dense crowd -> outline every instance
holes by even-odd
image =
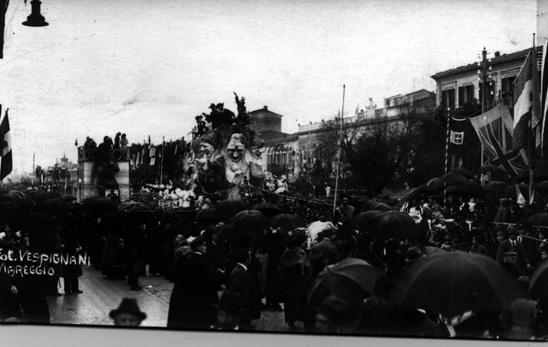
[[[266,311],[283,311],[288,330],[297,332],[523,339],[542,338],[548,328],[541,312],[546,302],[532,291],[533,281],[541,279],[543,265],[548,255],[547,219],[531,219],[546,211],[540,192],[533,205],[518,204],[516,199],[485,194],[450,193],[444,198],[425,192],[415,193],[395,204],[343,196],[334,213],[328,203],[273,192],[269,189],[249,190],[241,201],[216,199],[195,194],[191,186],[155,190],[153,204],[138,202],[121,203],[104,198],[91,198],[79,203],[51,192],[3,193],[0,203],[0,236],[2,248],[89,255],[93,266],[109,280],[126,279],[131,290],[140,290],[139,276],[148,275],[163,276],[174,283],[170,301],[167,327],[177,329],[253,330],[255,321]],[[429,303],[407,304],[401,288],[409,285],[409,273],[438,256],[449,256],[447,263],[462,261],[493,267],[520,293],[489,307],[469,305],[433,308]],[[77,278],[83,274],[79,265],[56,266],[54,276],[12,276],[0,273],[0,316],[5,321],[50,322],[46,297],[59,295],[57,281],[63,276],[65,296],[81,294]],[[452,273],[441,273],[434,283],[443,283]],[[159,209],[158,201],[175,205]],[[469,256],[480,254],[481,258],[458,258],[463,254]],[[470,290],[481,281],[471,279]],[[464,271],[455,281],[467,280]]]

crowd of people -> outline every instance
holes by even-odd
[[[224,201],[195,194],[191,186],[156,190],[156,200],[168,204],[170,209],[141,203],[116,203],[106,198],[91,198],[79,203],[51,193],[4,193],[0,205],[0,236],[3,248],[90,255],[91,265],[109,279],[126,279],[130,290],[142,290],[139,277],[145,275],[163,276],[174,283],[170,300],[167,327],[177,329],[255,330],[256,322],[265,311],[282,311],[287,329],[294,332],[453,337],[529,339],[543,338],[548,328],[541,308],[548,304],[541,299],[524,295],[508,305],[493,310],[467,309],[451,317],[429,308],[404,306],[393,296],[404,276],[415,264],[440,252],[459,252],[478,254],[491,258],[521,287],[528,288],[534,271],[548,258],[547,226],[531,222],[531,217],[548,209],[542,205],[542,193],[532,205],[517,204],[516,199],[480,194],[449,193],[445,198],[427,193],[415,194],[395,205],[343,196],[333,214],[332,206],[327,203],[273,192],[269,189],[250,190],[243,200]],[[49,323],[47,296],[59,295],[57,281],[63,276],[65,295],[82,294],[77,281],[83,270],[77,266],[57,266],[54,276],[32,276],[20,277],[0,274],[0,319]],[[370,279],[369,290],[356,290],[354,282],[338,288],[324,284],[326,276],[346,262],[380,271],[377,277]],[[130,324],[141,322],[147,316],[137,308],[134,302],[126,301],[120,305],[135,314]]]

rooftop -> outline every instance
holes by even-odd
[[[279,114],[271,111],[270,111],[266,105],[264,107],[259,109],[248,112],[250,116],[261,113],[267,113],[270,115],[272,115],[280,118],[283,116]]]
[[[523,50],[507,54],[504,54],[491,58],[491,65],[494,67],[503,65],[508,63],[521,61],[521,60],[525,59],[530,49]],[[479,62],[475,62],[471,64],[464,65],[437,73],[430,77],[436,80],[446,77],[459,74],[477,70],[479,67]],[[542,52],[542,46],[537,46],[537,52]]]

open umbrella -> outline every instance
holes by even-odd
[[[53,215],[63,220],[69,217],[74,208],[70,202],[65,201],[61,198],[54,198],[56,199],[51,199],[39,201],[34,209],[38,212],[43,212],[48,214]]]
[[[83,208],[85,212],[96,216],[103,216],[109,212],[114,211],[118,209],[116,205],[108,199],[100,197],[91,197],[83,200]]]
[[[460,174],[468,178],[473,178],[474,176],[474,174],[468,169],[461,167],[462,168],[457,168],[451,171],[459,174]]]
[[[244,201],[238,200],[224,200],[218,204],[217,209],[222,220],[227,220],[231,218],[239,212],[248,209]]]
[[[447,184],[447,186],[456,185],[467,181],[467,178],[462,174],[454,171],[450,171],[441,176],[441,180]]]
[[[543,307],[546,308],[548,307],[548,261],[543,261],[535,270],[533,274],[530,279],[529,292],[531,299],[539,300]]]
[[[368,231],[369,224],[373,218],[383,214],[383,211],[374,210],[371,210],[367,211],[361,212],[354,216],[354,221],[357,226],[359,230],[359,231],[363,233]]]
[[[530,225],[541,226],[548,226],[548,213],[544,212],[539,213],[535,214],[528,219],[528,223],[532,224]]]
[[[411,239],[415,239],[418,232],[416,223],[410,216],[405,213],[394,211],[387,212],[384,212],[372,218],[367,224],[368,230],[373,237],[373,238],[387,240],[392,239],[403,240],[407,238]]]
[[[433,192],[443,189],[444,185],[444,183],[442,179],[438,177],[436,177],[431,179],[426,183],[425,187],[428,191]]]
[[[255,210],[261,211],[265,216],[269,218],[281,213],[282,213],[282,210],[276,205],[268,202],[265,202],[254,205],[253,208]]]
[[[548,181],[541,181],[536,184],[536,188],[544,192],[548,192]]]
[[[266,228],[270,225],[269,221],[260,211],[256,210],[245,210],[236,214],[233,218],[234,223],[233,224],[232,232],[234,233],[234,237],[251,237],[252,240],[257,241],[262,240],[265,234]]]
[[[477,195],[481,193],[482,192],[482,188],[479,182],[477,182],[473,180],[467,180],[467,181],[451,186],[447,188],[447,192],[452,193],[458,193],[470,195]]]
[[[497,195],[504,195],[508,186],[505,182],[494,180],[495,181],[491,181],[486,184],[485,189],[490,193]]]
[[[368,199],[361,202],[361,204],[362,210],[366,211],[371,210],[385,211],[389,211],[394,210],[394,208],[388,204],[384,202],[374,200],[370,200]]]
[[[411,189],[407,194],[407,200],[415,198],[420,197],[428,193],[429,193],[429,191],[426,185],[427,184],[423,184]]]
[[[218,222],[220,221],[220,217],[218,212],[216,208],[208,208],[206,209],[202,209],[197,212],[196,217],[196,221],[199,223],[209,224],[213,224]]]
[[[300,216],[293,214],[287,214],[283,213],[275,216],[271,219],[271,223],[273,228],[279,228],[283,232],[290,231],[288,230],[293,230],[299,227],[305,227],[306,225],[304,220]]]
[[[311,306],[316,308],[328,297],[332,295],[342,298],[350,305],[357,305],[363,301],[363,299],[374,294],[375,285],[377,280],[384,274],[383,270],[374,267],[362,259],[354,258],[346,258],[335,264],[327,266],[323,272],[319,274],[311,289],[308,294],[308,301]]]
[[[403,276],[402,281],[393,293],[394,298],[405,309],[411,309],[418,308],[438,312],[449,318],[471,310],[499,312],[506,306],[515,299],[521,297],[525,294],[511,276],[505,271],[503,267],[492,259],[483,255],[460,252],[446,252],[448,253],[425,257],[411,266]]]

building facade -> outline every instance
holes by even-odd
[[[487,82],[486,88],[483,88],[480,78],[480,63],[476,62],[437,73],[431,76],[436,82],[436,106],[449,111],[464,107],[468,104],[476,103],[482,105],[484,96],[482,91],[485,90],[485,105],[489,108],[493,106],[500,101],[512,106],[514,102],[513,98],[514,90],[513,83],[529,51],[528,49],[507,54],[501,54],[497,51],[489,61],[489,68]],[[538,52],[541,53],[541,47],[538,47]]]

